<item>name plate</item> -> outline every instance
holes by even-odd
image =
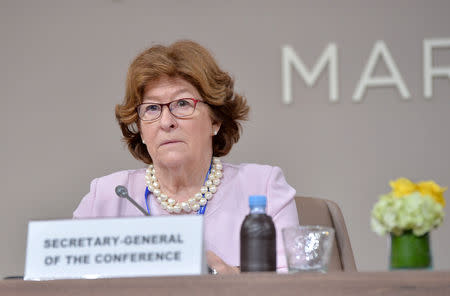
[[[206,262],[204,254],[203,235],[203,216],[172,216],[170,217],[95,219],[77,220],[35,221],[29,222],[26,259],[24,280],[33,280],[120,277],[157,276],[178,275],[198,275],[206,272]]]

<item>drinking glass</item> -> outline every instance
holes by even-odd
[[[300,272],[320,272],[325,273],[327,270],[335,232],[333,228],[322,226],[295,226],[282,229],[282,232],[289,273]]]

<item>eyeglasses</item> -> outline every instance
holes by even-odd
[[[197,103],[202,101],[192,98],[184,98],[176,100],[164,104],[152,103],[143,103],[137,106],[136,110],[140,119],[144,121],[150,122],[155,121],[159,119],[162,113],[163,106],[167,106],[171,114],[178,118],[183,118],[191,115],[194,113]]]

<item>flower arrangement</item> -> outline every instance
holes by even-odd
[[[411,231],[416,236],[422,236],[443,223],[445,200],[443,194],[447,189],[441,187],[433,181],[423,181],[416,184],[405,178],[401,178],[390,182],[392,190],[390,193],[381,196],[373,208],[371,218],[371,226],[373,231],[380,235],[391,233],[397,236],[402,235],[404,231]]]

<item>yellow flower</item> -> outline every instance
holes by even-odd
[[[445,200],[443,196],[443,194],[447,189],[446,187],[444,188],[441,187],[433,181],[429,180],[431,181],[424,181],[420,182],[417,184],[418,190],[422,195],[427,195],[429,196],[435,201],[443,206],[445,206]]]
[[[389,183],[392,189],[392,194],[393,192],[394,197],[400,198],[410,194],[418,190],[417,185],[406,178],[400,178],[398,179]]]

